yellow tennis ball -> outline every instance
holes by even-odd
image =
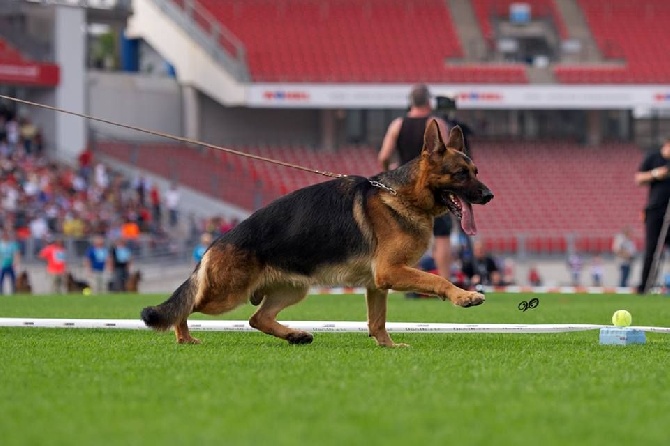
[[[630,326],[632,322],[632,317],[631,313],[626,310],[617,310],[612,317],[612,322],[615,326],[622,327]]]
[[[92,291],[91,290],[89,287],[87,287],[83,289],[82,292],[85,295],[90,295]]]

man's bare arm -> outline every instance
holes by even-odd
[[[378,161],[383,171],[389,170],[389,166],[395,149],[402,122],[402,118],[396,118],[389,126],[383,141],[381,149],[378,156]]]

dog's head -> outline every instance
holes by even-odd
[[[478,170],[470,158],[464,152],[464,142],[462,130],[458,126],[452,127],[446,144],[443,139],[436,121],[432,120],[426,128],[420,166],[420,175],[423,185],[430,192],[427,198],[432,215],[441,215],[449,211],[458,218],[465,233],[472,236],[477,232],[471,204],[487,204],[494,196],[490,189],[477,178]]]

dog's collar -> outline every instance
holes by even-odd
[[[370,180],[368,180],[371,185],[386,191],[393,195],[397,195],[397,193],[393,188],[389,187],[378,181]]]

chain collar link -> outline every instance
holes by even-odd
[[[397,195],[397,192],[392,188],[383,184],[383,183],[377,181],[369,180],[369,183],[373,186],[379,188],[388,192],[393,195]]]

